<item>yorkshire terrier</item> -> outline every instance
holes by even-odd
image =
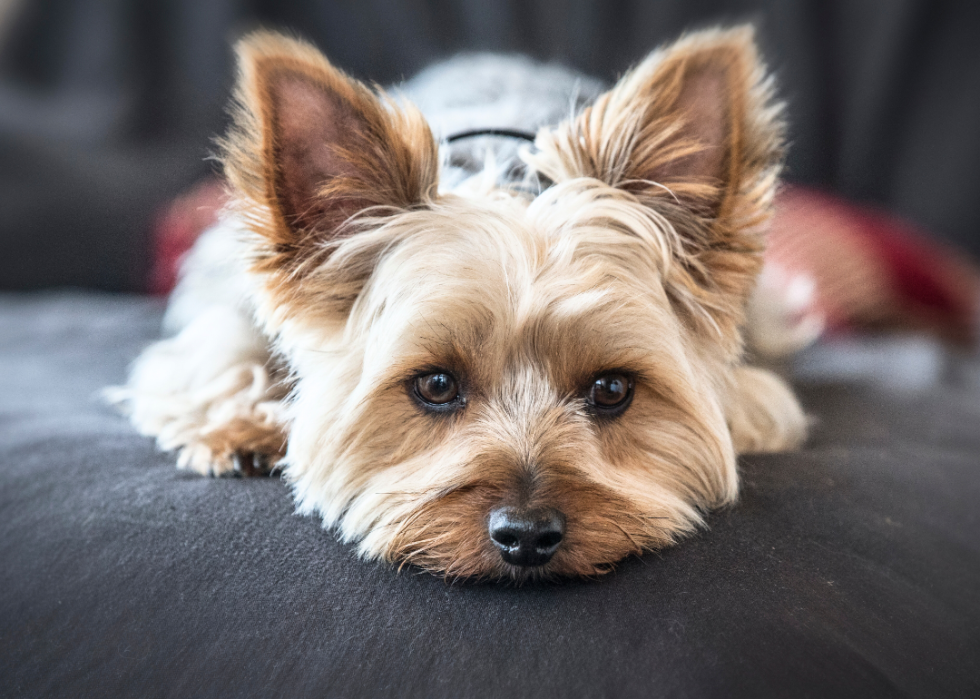
[[[736,501],[739,485],[736,454],[798,447],[805,435],[805,416],[787,383],[771,372],[745,363],[750,300],[763,263],[764,232],[779,178],[785,132],[780,105],[756,50],[751,28],[695,32],[650,55],[608,91],[553,66],[471,57],[409,84],[442,138],[447,122],[460,128],[535,128],[533,143],[516,147],[508,131],[457,139],[462,151],[435,137],[423,112],[403,95],[392,96],[347,77],[310,44],[272,33],[253,33],[238,44],[239,77],[230,132],[219,142],[231,202],[222,223],[204,235],[186,261],[166,322],[176,334],[153,345],[138,359],[127,386],[115,392],[142,433],[155,436],[161,449],[178,450],[178,464],[206,474],[252,473],[276,468],[290,485],[301,513],[316,514],[366,557],[386,559],[452,577],[508,578],[597,575],[629,555],[669,545],[699,526],[706,512]],[[505,142],[478,172],[462,176],[475,143]],[[471,98],[494,75],[484,108]]]

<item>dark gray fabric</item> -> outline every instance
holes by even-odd
[[[803,387],[804,401],[818,420],[811,443],[798,454],[743,458],[744,495],[739,506],[709,517],[710,529],[667,551],[629,560],[603,579],[519,588],[444,582],[429,575],[361,561],[313,519],[294,515],[288,489],[278,479],[206,479],[175,470],[172,460],[95,399],[97,389],[122,379],[126,364],[156,332],[161,307],[143,299],[65,294],[0,298],[0,697],[261,697],[272,696],[565,697],[977,697],[980,688],[980,390],[948,385],[905,394],[825,381]]]

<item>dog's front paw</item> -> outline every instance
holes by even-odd
[[[177,468],[189,470],[205,476],[219,476],[234,475],[235,466],[232,454],[217,454],[206,444],[197,441],[177,447]]]
[[[267,476],[275,471],[282,454],[256,450],[243,447],[235,451],[216,452],[208,444],[199,442],[181,447],[178,451],[177,467],[191,470],[206,476],[223,477],[252,477]]]
[[[243,477],[258,477],[271,475],[275,467],[275,462],[270,455],[257,452],[237,452],[232,455],[233,470],[232,475]]]
[[[769,371],[755,367],[742,366],[735,369],[733,388],[727,411],[727,417],[736,453],[780,452],[796,449],[806,440],[807,419],[802,407],[788,385],[781,379]]]

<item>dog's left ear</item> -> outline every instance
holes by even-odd
[[[221,144],[224,168],[244,220],[258,236],[256,270],[291,275],[330,253],[330,242],[352,230],[346,224],[352,216],[365,211],[377,217],[416,206],[434,193],[438,176],[437,146],[422,115],[411,106],[396,108],[389,99],[333,67],[316,48],[304,42],[270,32],[256,32],[238,43],[239,74],[232,130]]]
[[[691,34],[652,54],[579,115],[556,129],[539,133],[533,165],[555,182],[582,177],[594,178],[634,194],[644,203],[657,207],[674,225],[684,245],[683,264],[675,266],[691,273],[688,280],[708,306],[717,306],[719,297],[733,299],[728,315],[734,324],[739,324],[740,304],[748,296],[761,263],[762,243],[759,226],[768,219],[781,165],[784,132],[780,105],[774,101],[772,87],[758,55],[751,26],[727,30],[710,30]]]

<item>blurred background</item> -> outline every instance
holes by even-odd
[[[334,62],[359,77],[387,84],[404,79],[434,60],[467,50],[518,52],[565,63],[610,81],[661,42],[691,28],[747,20],[758,25],[763,50],[789,104],[792,143],[788,164],[788,180],[894,213],[935,239],[980,259],[980,3],[927,0],[320,0],[0,0],[0,288],[10,290],[70,286],[115,291],[144,291],[153,287],[154,235],[171,202],[216,171],[206,159],[213,136],[223,130],[233,67],[230,44],[245,31],[260,26],[292,30],[316,42]]]

